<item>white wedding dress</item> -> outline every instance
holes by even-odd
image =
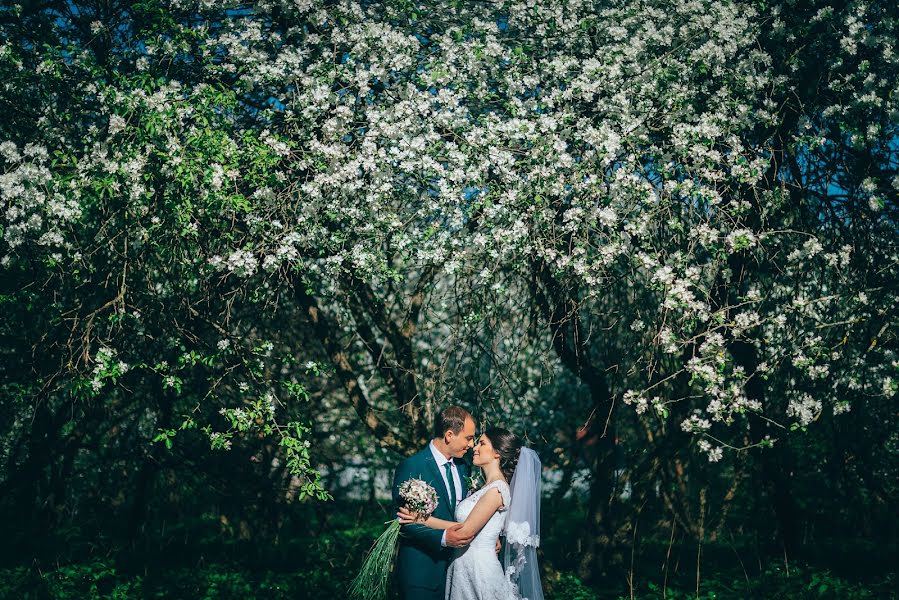
[[[510,582],[506,578],[495,548],[496,543],[505,523],[507,511],[511,501],[510,488],[506,482],[499,480],[485,486],[460,502],[456,508],[455,517],[458,522],[464,522],[478,501],[489,489],[497,488],[503,499],[503,507],[496,511],[468,546],[456,550],[447,572],[445,600],[511,600],[517,597]]]

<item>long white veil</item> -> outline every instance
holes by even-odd
[[[506,544],[503,562],[506,575],[514,587],[518,598],[525,600],[544,600],[537,559],[536,550],[540,542],[541,463],[536,453],[530,448],[522,447],[511,483],[511,501],[504,529]]]

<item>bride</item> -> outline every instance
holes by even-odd
[[[516,435],[502,428],[488,428],[474,447],[473,464],[482,468],[486,481],[485,485],[458,504],[455,512],[456,522],[429,517],[425,520],[401,507],[398,515],[402,524],[418,522],[435,529],[447,529],[461,524],[460,533],[475,536],[469,546],[457,549],[447,572],[445,600],[543,600],[535,549],[539,544],[540,482],[541,466],[535,451],[523,446]],[[506,536],[506,550],[504,554],[504,569],[495,553],[496,541],[500,535]]]

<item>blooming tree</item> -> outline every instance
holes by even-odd
[[[0,40],[1,101],[17,116],[0,127],[0,189],[3,197],[2,268],[16,316],[7,323],[21,376],[5,374],[21,408],[51,403],[46,426],[73,397],[89,406],[101,397],[156,396],[133,414],[135,428],[168,445],[179,429],[201,428],[217,449],[249,434],[277,437],[305,494],[326,497],[310,461],[311,379],[326,380],[318,409],[347,405],[385,447],[406,453],[425,440],[434,409],[456,393],[479,399],[485,414],[532,429],[540,427],[541,386],[555,377],[573,377],[591,399],[564,414],[599,434],[593,472],[609,472],[611,426],[632,418],[651,440],[690,433],[703,457],[719,462],[728,450],[771,445],[794,429],[896,396],[896,110],[895,9],[858,2],[781,14],[778,4],[700,0],[628,2],[263,2],[250,5],[172,0],[168,2],[7,9]],[[614,482],[596,475],[593,508],[599,512]]]

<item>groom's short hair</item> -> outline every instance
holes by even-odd
[[[447,430],[450,430],[457,434],[462,431],[467,418],[474,419],[469,412],[460,406],[453,405],[443,409],[436,417],[434,429],[434,438],[442,438]]]

